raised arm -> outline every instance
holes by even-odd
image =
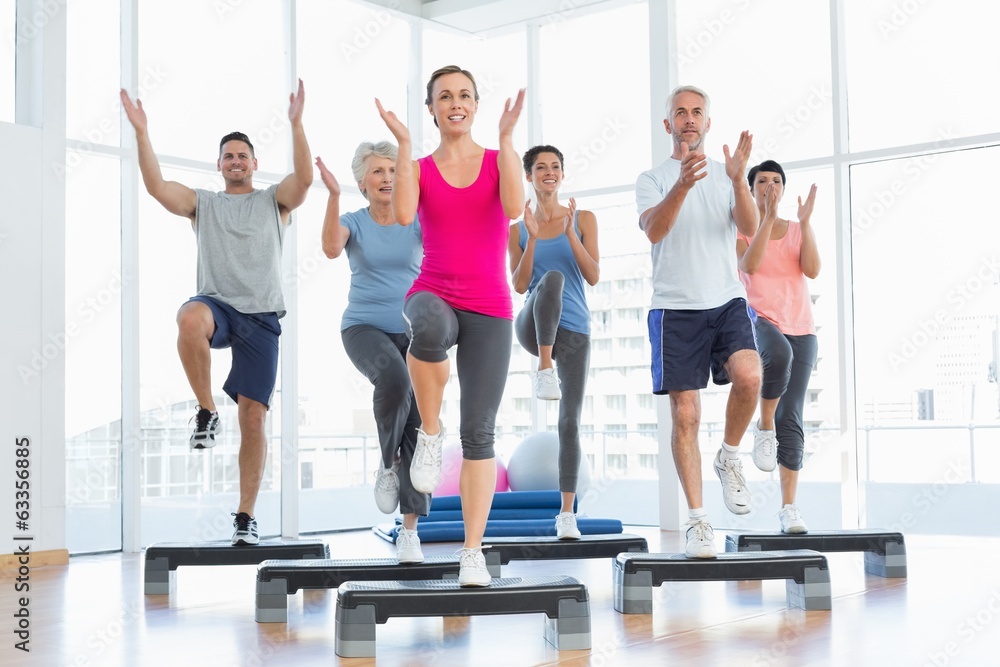
[[[676,223],[677,217],[689,191],[700,180],[706,177],[708,172],[703,170],[707,164],[707,159],[702,153],[689,153],[686,142],[681,142],[681,170],[677,181],[658,204],[643,212],[640,217],[640,225],[651,243],[656,244],[663,240]]]
[[[500,183],[500,197],[505,215],[510,219],[516,219],[520,213],[524,202],[524,181],[521,160],[513,146],[512,134],[517,121],[523,107],[525,89],[521,88],[512,107],[509,97],[506,101],[499,125],[499,153],[497,158]]]
[[[759,212],[745,177],[745,168],[752,150],[752,136],[746,131],[742,131],[735,152],[730,156],[728,145],[724,145],[724,150],[727,174],[732,181],[735,198],[735,202],[732,213],[737,229],[743,234],[748,237],[756,234],[759,221]]]
[[[332,172],[326,167],[321,158],[317,156],[316,163],[323,182],[329,190],[329,195],[321,235],[323,251],[330,260],[339,257],[343,251],[350,236],[350,232],[348,228],[340,223],[339,208],[339,199],[341,192],[340,186]]]
[[[146,191],[167,210],[176,215],[185,217],[193,222],[196,214],[197,196],[194,190],[177,182],[164,180],[158,161],[154,152],[148,135],[147,118],[140,100],[132,101],[125,90],[121,89],[120,98],[127,117],[135,130],[139,165]]]
[[[396,140],[398,147],[393,188],[391,198],[394,215],[398,224],[405,225],[412,224],[417,212],[420,194],[419,183],[419,166],[412,158],[412,146],[409,130],[397,117],[393,112],[385,110],[376,97],[375,102],[381,117]]]
[[[777,216],[777,189],[772,182],[766,186],[764,202],[765,208],[763,220],[748,246],[742,239],[737,238],[737,244],[738,266],[741,271],[750,275],[755,274],[764,260],[767,248]]]
[[[815,236],[811,223],[811,217],[817,189],[816,184],[812,184],[805,203],[798,196],[798,215],[802,238],[800,250],[800,268],[806,277],[813,279],[817,277],[821,267],[821,263]]]
[[[538,227],[537,222],[530,207],[530,199],[525,205],[523,218],[528,235],[524,251],[520,248],[518,223],[512,224],[509,230],[508,251],[512,276],[512,281],[515,291],[520,294],[525,293],[530,283],[533,271],[533,263]]]
[[[297,92],[289,95],[290,102],[288,116],[292,128],[293,150],[293,172],[289,174],[279,183],[276,194],[277,202],[282,213],[286,213],[300,206],[304,201],[313,180],[313,174],[311,153],[307,142],[302,122],[302,117],[304,102],[304,83],[299,79]]]
[[[596,285],[600,277],[599,255],[596,217],[591,211],[580,211],[578,216],[575,216],[576,209],[575,199],[571,198],[569,212],[567,216],[565,232],[575,259],[586,282],[591,285]],[[577,234],[573,224],[573,217],[577,217],[581,234]]]

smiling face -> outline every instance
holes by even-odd
[[[227,186],[244,186],[252,183],[252,174],[257,168],[257,162],[249,145],[245,142],[238,140],[230,140],[223,144],[217,166],[225,181]]]
[[[377,156],[371,156],[366,160],[364,177],[359,183],[359,187],[366,198],[373,204],[390,205],[395,171],[395,161],[391,159]]]
[[[705,135],[709,131],[711,122],[707,112],[705,100],[701,95],[693,92],[686,91],[678,94],[674,97],[670,116],[663,121],[668,133],[672,136],[675,154],[679,153],[681,142],[687,143],[689,152],[703,152],[703,144]]]
[[[531,183],[537,193],[544,193],[557,192],[564,178],[562,166],[559,156],[551,152],[541,152],[537,156],[530,170],[526,175],[527,181]]]
[[[439,76],[433,83],[431,99],[428,108],[435,121],[436,125],[444,132],[469,132],[478,108],[475,85],[468,77],[460,73],[449,73]]]

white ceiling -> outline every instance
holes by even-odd
[[[410,14],[456,30],[476,34],[495,33],[519,27],[528,22],[544,23],[580,16],[599,9],[607,9],[613,6],[633,3],[639,0],[366,0],[372,4]]]

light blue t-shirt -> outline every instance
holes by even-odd
[[[367,324],[389,334],[406,333],[402,312],[404,297],[418,273],[423,253],[419,221],[415,218],[411,225],[378,225],[366,208],[340,216],[340,224],[348,228],[350,235],[345,247],[351,272],[348,306],[343,315],[341,330],[360,324]]]
[[[687,194],[673,228],[660,242],[652,245],[653,294],[651,307],[655,309],[690,310],[706,310],[720,306],[735,298],[746,297],[746,291],[738,276],[736,253],[736,227],[732,212],[735,202],[735,193],[723,163],[708,158],[706,168],[707,176],[698,181]],[[680,175],[680,161],[669,157],[664,163],[639,175],[636,185],[637,208],[640,215],[662,202]]]
[[[558,326],[580,334],[589,335],[591,318],[585,295],[584,280],[565,233],[550,239],[536,239],[532,274],[527,293],[531,294],[544,274],[552,270],[557,271],[564,276],[564,283],[561,318]],[[526,247],[528,236],[523,220],[518,220],[519,245],[523,251]],[[579,227],[576,218],[574,224],[575,231],[579,236]]]

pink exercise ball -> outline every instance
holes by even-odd
[[[459,495],[459,482],[463,458],[461,443],[454,442],[445,444],[442,450],[442,463],[441,478],[433,494],[435,496],[442,496]],[[497,474],[495,490],[499,492],[508,491],[509,487],[506,465],[501,456],[497,455],[495,460],[497,467]]]

